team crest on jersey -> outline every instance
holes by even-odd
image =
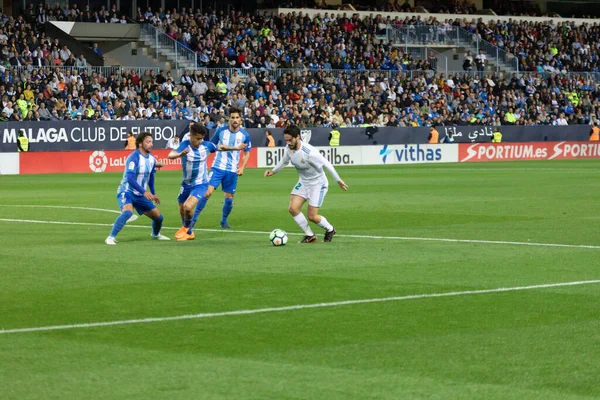
[[[300,162],[304,164],[305,163],[305,159],[303,158],[301,158]]]
[[[304,142],[309,143],[311,138],[312,132],[311,130],[301,130],[300,133],[302,142]]]

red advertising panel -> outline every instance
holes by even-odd
[[[518,160],[541,160],[564,159],[587,158],[600,158],[600,143],[596,142],[533,142],[531,143],[496,143],[474,144],[459,144],[459,162],[513,161]]]
[[[126,159],[132,153],[129,151],[99,151],[65,152],[36,152],[20,153],[21,174],[69,173],[100,172],[123,172]],[[152,151],[152,153],[163,166],[161,170],[181,170],[181,159],[169,160],[167,156],[171,150],[162,149]],[[247,164],[247,168],[256,168],[257,164],[256,155],[256,151],[252,151]],[[210,154],[208,161],[208,166],[212,165],[214,154]]]

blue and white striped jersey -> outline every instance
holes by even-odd
[[[198,148],[193,148],[190,144],[190,140],[184,140],[176,150],[179,154],[187,148],[191,149],[187,154],[181,157],[183,176],[183,183],[192,186],[208,183],[207,165],[207,161],[209,154],[217,151],[217,147],[211,141],[203,141]]]
[[[228,127],[224,127],[217,130],[211,139],[211,142],[218,146],[219,145],[231,146],[235,147],[243,143],[247,145],[243,152],[249,152],[252,148],[250,135],[242,127],[236,132],[231,132]],[[236,151],[222,151],[218,152],[214,160],[211,168],[237,173],[240,159],[241,150]]]
[[[145,190],[152,174],[155,172],[156,160],[152,154],[148,154],[147,156],[142,155],[139,150],[136,150],[130,154],[126,160],[124,173],[120,184],[117,193],[128,192],[132,193],[134,195],[139,196],[144,195],[129,185],[127,178],[127,174],[133,172],[135,176],[136,182]]]

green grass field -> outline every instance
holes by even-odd
[[[218,230],[223,196],[220,191],[212,197],[197,226],[195,242],[159,242],[150,240],[150,221],[143,216],[121,231],[117,247],[103,244],[116,215],[116,189],[121,174],[0,176],[0,399],[554,399],[600,398],[600,325],[599,160],[568,161],[338,168],[351,189],[345,194],[332,182],[322,211],[339,231],[333,242],[298,246],[299,230],[287,212],[288,195],[298,176],[292,169],[265,180],[262,170],[250,170],[241,178],[230,223],[235,231]],[[159,172],[156,184],[165,220],[163,233],[172,237],[180,223],[176,202],[180,173]],[[268,232],[277,227],[290,232],[290,244],[277,249],[268,242]],[[17,331],[21,329],[63,326],[59,329]],[[529,287],[573,282],[580,283],[566,286]]]

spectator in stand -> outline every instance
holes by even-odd
[[[473,71],[472,70],[475,63],[474,59],[472,55],[471,51],[467,51],[467,52],[464,57],[463,66],[463,70],[467,72]]]
[[[92,51],[93,51],[98,55],[102,57],[103,56],[102,52],[98,46],[98,43],[96,42],[94,42],[92,47]]]
[[[83,54],[79,56],[75,62],[75,66],[78,67],[87,67],[87,61],[83,55]]]

